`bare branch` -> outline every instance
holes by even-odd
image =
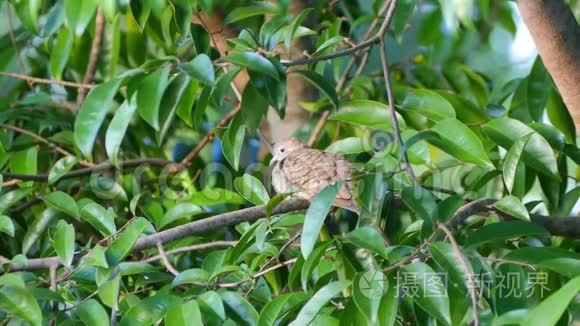
[[[254,280],[268,273],[288,265],[295,263],[298,259],[299,258],[294,258],[287,261],[281,262],[276,264],[271,267],[252,275],[246,279],[237,282],[227,283],[222,283],[216,284],[216,287],[223,288],[236,288],[247,282]]]
[[[93,40],[88,64],[86,72],[83,81],[84,84],[88,84],[92,82],[95,74],[96,68],[99,58],[105,22],[104,15],[102,8],[99,6],[96,16],[95,21],[95,31]],[[82,103],[85,98],[86,94],[86,89],[82,88],[78,91],[77,102],[78,104]]]
[[[387,95],[391,116],[395,137],[399,146],[400,150],[400,155],[402,155],[406,170],[409,176],[414,184],[418,184],[417,179],[413,171],[408,158],[407,152],[403,150],[403,142],[395,108],[394,96],[393,95],[392,87],[386,51],[382,39],[380,45],[380,54]],[[396,2],[395,0],[392,2]]]
[[[162,243],[158,241],[157,246],[157,248],[159,252],[159,256],[160,256],[163,263],[169,272],[176,276],[180,274],[178,270],[173,267],[166,254]]]
[[[204,250],[211,249],[222,248],[226,248],[234,246],[237,244],[237,241],[215,241],[213,242],[198,244],[176,248],[165,252],[165,255],[168,256],[174,254],[185,252]],[[156,255],[143,260],[141,262],[150,263],[162,259],[162,255]]]
[[[9,3],[8,2],[6,3],[7,9],[7,14],[8,30],[11,42],[15,52],[15,56],[21,73],[25,75],[26,71],[24,63],[21,58],[19,50],[14,33],[13,26],[13,22],[12,11]],[[32,89],[33,88],[33,84],[31,81],[27,81],[28,86]]]
[[[35,83],[46,84],[54,84],[64,86],[79,88],[83,88],[90,89],[97,86],[93,84],[86,84],[66,81],[46,79],[34,77],[22,74],[8,72],[4,72],[0,71],[0,76],[3,76],[13,78],[20,79]]]

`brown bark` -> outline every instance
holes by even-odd
[[[564,0],[518,0],[517,4],[524,22],[528,28],[545,66],[555,82],[565,103],[573,118],[576,126],[580,126],[580,28],[572,12]]]

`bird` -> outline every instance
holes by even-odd
[[[340,156],[320,150],[311,148],[293,137],[274,143],[271,147],[273,157],[270,163],[272,167],[272,184],[276,193],[286,193],[293,192],[293,196],[311,201],[321,191],[327,186],[340,181],[344,182],[338,192],[333,206],[346,209],[360,215],[360,208],[355,199],[353,175],[356,171],[352,163]]]

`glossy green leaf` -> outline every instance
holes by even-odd
[[[443,282],[434,282],[427,279],[431,277],[441,277],[441,275],[436,274],[434,270],[427,264],[420,262],[415,262],[402,267],[402,271],[414,275],[413,281],[412,285],[418,287],[417,295],[413,296],[413,300],[424,310],[432,316],[444,323],[450,324],[449,299],[447,296],[447,292]]]
[[[73,0],[64,0],[65,20],[69,28],[73,31],[76,36],[82,35],[93,17],[97,9],[98,1],[96,0],[79,1]]]
[[[66,27],[61,29],[55,41],[52,52],[50,56],[50,71],[53,78],[60,80],[62,77],[62,73],[68,61],[73,45],[74,37],[70,30]]]
[[[124,326],[151,325],[162,319],[166,314],[169,309],[177,305],[181,304],[181,299],[173,295],[161,294],[157,294],[157,295],[144,299],[129,309],[120,321],[120,325]]]
[[[106,305],[111,308],[118,309],[118,304],[120,285],[120,280],[121,278],[119,274],[117,276],[107,281],[99,286],[98,295],[102,302]]]
[[[427,89],[407,89],[407,94],[401,106],[401,110],[407,110],[407,111],[420,113],[430,119],[437,121],[455,117],[455,111],[452,105],[444,98],[435,92]]]
[[[43,315],[38,303],[31,293],[26,288],[9,286],[6,285],[0,288],[0,311],[5,311],[19,317],[33,325],[38,326],[42,325]]]
[[[546,102],[551,88],[546,86],[550,85],[550,77],[539,55],[538,55],[532,67],[532,69],[528,78],[527,86],[528,104],[529,112],[534,121],[541,121],[544,110],[546,106]]]
[[[88,266],[93,266],[97,267],[108,268],[108,264],[106,260],[105,254],[106,248],[103,247],[98,244],[97,245],[91,249],[91,250],[88,254],[86,259],[85,262]]]
[[[42,6],[42,0],[30,0],[26,1],[18,0],[12,0],[10,1],[14,8],[18,17],[22,23],[28,30],[38,34],[38,25],[39,11]]]
[[[269,302],[264,307],[260,313],[260,316],[258,322],[258,326],[265,326],[274,325],[276,321],[283,317],[285,313],[306,301],[309,297],[307,293],[299,292],[292,292],[274,298]]]
[[[54,237],[54,247],[56,251],[64,266],[69,267],[71,266],[74,255],[75,247],[75,232],[74,228],[71,224],[63,223],[59,223],[56,231]]]
[[[300,246],[302,255],[306,260],[314,248],[325,219],[331,207],[342,184],[342,182],[337,182],[332,185],[327,186],[318,194],[314,198],[305,215],[303,232],[301,237]]]
[[[187,302],[180,305],[176,305],[169,309],[165,318],[165,326],[192,326],[203,325],[202,317],[199,305],[196,300],[192,300]]]
[[[382,290],[386,291],[383,296],[380,303],[378,315],[379,321],[379,325],[384,326],[391,326],[396,325],[396,321],[397,313],[399,306],[399,298],[398,287],[392,286],[392,282],[396,280],[391,279],[387,285],[387,287]]]
[[[387,277],[381,271],[373,270],[369,270],[364,272],[360,272],[355,275],[353,279],[353,285],[352,292],[354,301],[360,312],[362,312],[371,326],[377,324],[379,318],[378,314],[381,304],[381,300],[383,296],[388,288],[389,284]]]
[[[202,53],[196,56],[191,62],[178,65],[178,68],[187,73],[191,77],[209,85],[215,85],[215,74],[214,70],[213,65],[210,59],[207,55]]]
[[[256,1],[249,6],[235,7],[226,17],[224,21],[225,24],[233,23],[243,19],[259,15],[272,14],[277,13],[279,9],[277,5],[273,3],[266,2]]]
[[[387,257],[387,248],[384,239],[376,228],[371,226],[363,226],[356,229],[349,233],[345,236],[345,240],[353,243],[357,247],[364,248],[370,251],[371,253],[379,255],[385,258]]]
[[[176,286],[184,284],[206,283],[209,281],[210,275],[207,271],[197,268],[192,268],[182,272],[174,278],[171,284],[175,287]]]
[[[243,176],[239,177],[234,180],[234,185],[238,193],[255,205],[263,205],[267,203],[270,199],[268,193],[262,183],[255,177],[249,174],[244,174]]]
[[[42,198],[48,206],[60,211],[72,217],[78,218],[80,215],[78,206],[75,200],[69,195],[61,191],[56,191],[46,195]]]
[[[114,217],[110,214],[108,210],[96,203],[86,204],[81,210],[79,215],[96,229],[104,236],[109,236],[115,233],[117,229],[114,221]]]
[[[0,213],[4,213],[9,208],[24,198],[28,195],[34,190],[31,186],[27,188],[23,188],[10,191],[5,193],[0,196]]]
[[[502,169],[504,182],[510,194],[511,194],[514,188],[516,180],[516,174],[517,168],[519,163],[524,149],[532,134],[528,134],[515,142],[509,150],[505,157]]]
[[[24,237],[22,241],[22,254],[26,255],[28,252],[36,242],[44,233],[50,224],[54,221],[57,216],[57,211],[51,208],[47,208],[34,219],[32,223],[28,228]]]
[[[7,234],[11,237],[14,237],[14,231],[15,233],[14,225],[13,221],[8,216],[4,215],[0,215],[0,232]]]
[[[580,291],[580,276],[578,276],[569,281],[558,290],[543,301],[531,310],[524,324],[527,325],[536,325],[540,326],[552,325],[556,325],[561,316],[565,312],[568,305],[577,295]]]
[[[339,99],[334,87],[324,78],[320,75],[313,71],[305,70],[297,70],[291,72],[296,73],[301,75],[307,79],[311,84],[317,88],[323,93],[330,99],[334,109],[338,109],[339,105]]]
[[[138,218],[129,223],[122,232],[108,247],[105,253],[106,260],[109,266],[115,266],[121,262],[130,252],[139,237],[150,225],[149,221],[142,217],[138,217]]]
[[[307,325],[314,320],[317,315],[322,308],[333,298],[345,289],[350,285],[350,281],[336,281],[328,284],[324,286],[314,294],[310,300],[302,307],[298,315],[294,321],[289,325],[296,326],[303,325]]]
[[[226,320],[225,310],[222,299],[219,294],[213,291],[208,291],[201,294],[197,299],[197,300],[202,311],[214,316],[222,320]]]
[[[130,100],[126,99],[118,109],[112,119],[107,130],[105,138],[105,149],[109,158],[114,165],[118,165],[118,153],[122,142],[132,117],[137,107],[136,98],[135,93]]]
[[[168,78],[170,66],[167,66],[154,72],[153,72],[143,79],[137,92],[137,110],[142,118],[152,127],[157,131],[159,128],[159,118],[160,104],[165,90],[168,84]]]
[[[94,326],[102,326],[109,325],[109,317],[106,311],[97,300],[93,299],[89,299],[78,306],[73,312],[87,325]]]
[[[103,122],[109,107],[121,83],[121,79],[114,79],[97,86],[88,94],[85,100],[79,109],[75,122],[74,131],[75,141],[82,154],[87,157],[91,157],[95,140],[100,127]]]
[[[72,167],[78,163],[78,158],[70,156],[66,156],[58,160],[49,171],[48,180],[48,184],[53,184],[69,171],[73,168]]]
[[[555,180],[559,180],[555,155],[548,142],[541,136],[532,129],[518,120],[506,118],[502,118],[492,120],[483,126],[483,132],[487,135],[497,144],[505,149],[509,149],[517,140],[530,133],[533,133],[524,148],[524,153],[523,160],[531,167],[537,171],[551,177]]]
[[[256,88],[252,83],[249,83],[244,89],[242,96],[241,111],[249,132],[255,134],[257,129],[260,125],[262,118],[266,116],[269,106],[267,100],[263,96]]]
[[[231,318],[239,325],[245,325],[250,326],[257,325],[258,319],[258,313],[252,305],[240,294],[236,292],[225,291],[220,293],[222,299],[226,309],[227,316]]]
[[[422,237],[425,238],[430,234],[434,226],[438,210],[438,208],[434,196],[427,190],[418,186],[413,186],[402,189],[401,198],[408,208],[417,214],[423,221],[423,226]]]
[[[183,218],[190,217],[197,215],[204,212],[204,210],[198,206],[190,203],[179,203],[166,212],[161,219],[157,222],[157,228],[161,229],[165,226],[175,221]]]
[[[527,236],[545,234],[546,230],[539,226],[525,221],[511,221],[507,222],[494,223],[485,225],[479,228],[469,235],[466,242],[467,246],[478,246],[486,242],[506,240],[508,239]]]
[[[517,218],[522,220],[529,221],[530,219],[529,215],[527,210],[520,200],[516,197],[512,196],[506,196],[497,201],[494,206],[501,211],[509,215]]]
[[[495,168],[491,162],[480,140],[474,132],[458,120],[452,118],[439,121],[433,128],[434,131],[438,133],[441,139],[431,139],[432,142],[446,152],[458,159],[465,162],[487,167]]]
[[[326,152],[333,153],[338,155],[355,154],[366,152],[371,149],[368,148],[363,140],[357,137],[348,137],[334,142],[325,149]]]
[[[429,245],[428,248],[429,252],[436,263],[447,273],[448,277],[447,281],[450,282],[451,286],[458,288],[462,293],[466,294],[471,285],[468,277],[473,274],[473,269],[467,258],[463,252],[456,252],[450,243],[446,242],[436,242]],[[467,268],[464,264],[463,260],[467,264]]]
[[[191,79],[185,73],[179,73],[172,78],[163,96],[160,106],[159,118],[161,122],[160,132],[157,135],[157,142],[159,145],[163,144],[165,137],[174,125],[173,123],[176,112],[178,109],[179,103],[184,93],[188,88],[189,83]]]
[[[237,170],[239,166],[241,151],[244,141],[246,128],[242,123],[241,115],[239,115],[233,119],[228,128],[223,135],[222,140],[222,150],[225,157],[235,170]]]
[[[322,258],[328,249],[332,244],[331,240],[326,242],[321,244],[315,247],[305,260],[301,270],[300,277],[301,282],[304,292],[307,292],[308,288],[308,283],[314,270],[318,267],[320,263]]]
[[[547,104],[547,112],[550,122],[557,128],[565,134],[566,140],[570,143],[576,143],[576,129],[572,118],[568,110],[556,90],[552,88],[548,97]]]
[[[266,58],[257,53],[244,51],[245,52],[234,52],[223,59],[227,61],[239,66],[249,69],[249,70],[265,74],[277,80],[279,79],[277,70],[273,64]]]
[[[13,173],[22,174],[37,175],[38,153],[36,147],[30,147],[28,149],[16,152],[12,156],[10,163],[10,169]]]
[[[296,16],[292,22],[289,27],[289,29],[284,40],[284,43],[287,50],[289,50],[291,45],[292,41],[294,38],[298,29],[306,17],[313,9],[311,8],[305,8],[301,13]]]
[[[329,116],[329,120],[341,121],[357,125],[374,128],[385,130],[392,130],[392,120],[390,110],[388,106],[379,102],[367,100],[356,100],[340,104],[341,109],[338,111],[333,113]],[[404,121],[397,112],[397,118],[402,129],[405,125]]]

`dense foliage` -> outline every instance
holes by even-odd
[[[575,126],[540,58],[522,48],[522,27],[514,2],[477,0],[452,1],[416,0],[385,1],[313,1],[308,9],[290,14],[290,1],[267,2],[192,0],[13,0],[0,2],[0,167],[3,179],[0,201],[0,325],[88,324],[165,325],[269,325],[290,323],[294,325],[503,324],[565,325],[580,321],[580,219],[570,216],[578,213],[580,157]],[[298,102],[311,115],[294,134],[305,142],[313,133],[313,147],[343,155],[357,166],[357,199],[363,209],[360,215],[330,208],[340,183],[325,188],[310,205],[272,192],[267,168],[271,155],[260,155],[258,131],[268,111],[284,119],[288,101],[299,101],[286,95],[292,74],[317,89],[317,99]],[[312,43],[311,52],[286,55],[298,40]],[[208,20],[222,24],[208,33]],[[388,106],[391,95],[396,114]],[[265,206],[219,215],[258,205]]]

